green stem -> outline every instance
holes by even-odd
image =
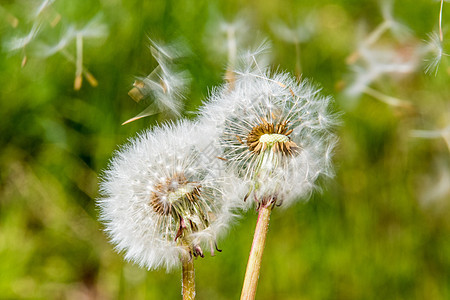
[[[272,212],[273,204],[268,204],[260,206],[258,218],[255,231],[254,236],[252,247],[250,253],[246,271],[244,281],[243,287],[240,300],[248,300],[255,299],[256,292],[264,247],[269,225],[271,210]]]
[[[194,267],[193,258],[186,255],[183,255],[182,260],[182,292],[183,300],[191,300],[195,299],[195,274]]]

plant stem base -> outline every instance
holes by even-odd
[[[193,259],[192,257],[183,257],[182,260],[182,292],[183,300],[191,300],[195,299],[195,275]]]
[[[254,237],[245,275],[243,287],[240,300],[251,300],[255,298],[262,258],[264,248],[269,225],[271,211],[274,205],[268,204],[260,206],[258,218],[254,235]]]

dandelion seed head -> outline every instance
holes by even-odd
[[[235,85],[232,89],[228,84],[215,89],[202,109],[202,121],[218,130],[216,138],[222,150],[221,156],[226,160],[227,168],[243,179],[251,186],[253,197],[259,200],[269,197],[276,198],[279,203],[284,202],[286,207],[295,200],[308,195],[311,191],[318,176],[331,174],[330,151],[336,141],[332,129],[336,122],[336,118],[329,110],[331,98],[320,95],[320,91],[305,80],[300,83],[290,75],[283,73],[272,74],[268,71],[258,72],[237,73]]]
[[[226,181],[221,179],[218,171],[204,163],[199,163],[201,155],[196,143],[197,127],[186,121],[168,125],[141,134],[132,140],[115,154],[108,169],[104,172],[101,189],[104,198],[98,199],[101,210],[101,217],[112,242],[118,251],[124,253],[125,258],[149,269],[163,267],[169,270],[179,265],[181,255],[203,255],[202,246],[216,243],[217,238],[229,224],[234,215],[232,211],[238,203],[236,193],[242,193],[243,189],[235,182],[235,189],[227,186]],[[147,162],[156,162],[150,168]]]

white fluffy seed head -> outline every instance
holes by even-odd
[[[226,162],[227,168],[249,184],[253,198],[260,202],[269,197],[287,206],[298,199],[307,197],[314,188],[316,179],[321,175],[332,176],[331,154],[337,139],[332,131],[336,123],[336,115],[330,112],[331,97],[322,97],[319,90],[305,80],[299,83],[296,79],[285,73],[271,74],[267,72],[238,72],[233,86],[227,84],[214,90],[201,110],[202,114],[201,122],[217,129],[216,139],[221,148],[221,156]]]
[[[179,265],[181,255],[203,255],[200,246],[213,247],[219,234],[225,230],[233,216],[233,209],[240,205],[239,201],[244,190],[239,183],[234,182],[234,188],[225,184],[220,167],[212,167],[211,161],[219,160],[215,158],[208,161],[215,150],[208,154],[203,153],[205,142],[196,137],[203,138],[198,127],[187,121],[183,121],[176,124],[172,124],[144,132],[117,151],[108,168],[104,173],[100,188],[103,196],[99,201],[101,216],[112,243],[116,245],[116,249],[125,254],[125,258],[149,269],[163,267],[169,270]]]

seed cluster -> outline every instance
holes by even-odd
[[[290,140],[289,135],[294,131],[288,128],[289,121],[284,121],[275,125],[274,123],[270,123],[265,119],[261,117],[261,123],[252,128],[252,129],[248,135],[246,141],[248,147],[251,152],[258,154],[265,151],[269,147],[271,147],[272,151],[287,156],[291,156],[298,152],[299,148],[296,143]]]
[[[158,214],[166,216],[171,214],[174,209],[175,205],[178,206],[176,202],[186,201],[187,200],[192,203],[198,202],[200,194],[200,186],[194,186],[188,181],[183,173],[175,173],[172,177],[168,178],[164,181],[159,183],[155,186],[155,191],[153,191],[150,197],[150,202],[153,209]]]
[[[162,218],[168,218],[170,223],[174,224],[173,230],[169,236],[182,245],[189,245],[190,251],[190,255],[199,256],[203,257],[203,252],[198,244],[192,244],[187,237],[190,233],[197,232],[208,227],[210,223],[209,215],[214,215],[208,210],[200,185],[194,182],[190,182],[183,173],[176,173],[171,177],[166,179],[155,186],[155,191],[153,191],[150,197],[150,204],[155,212],[159,214]]]

